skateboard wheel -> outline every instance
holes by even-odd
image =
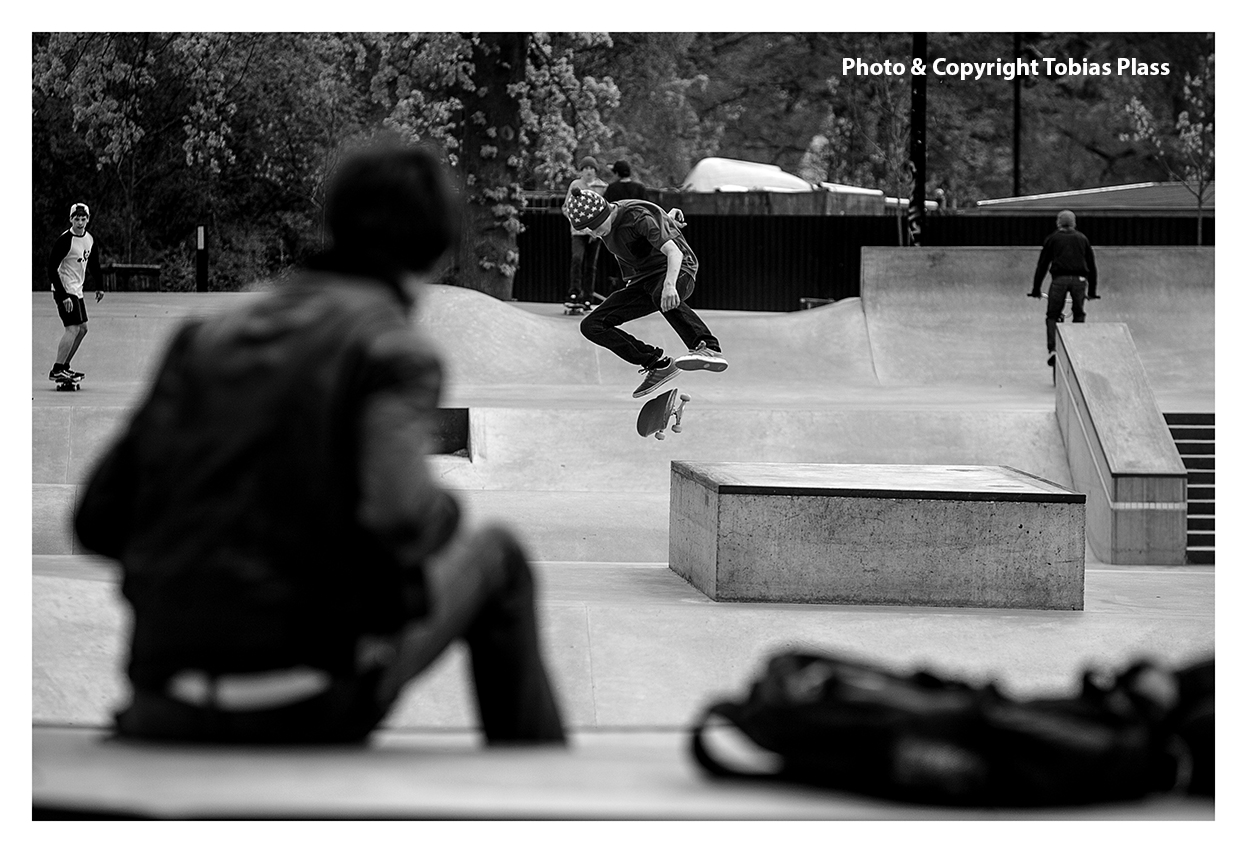
[[[671,428],[673,432],[678,433],[682,432],[682,426],[681,426],[677,424],[677,425],[672,426]]]
[[[665,434],[661,431],[655,434],[655,438],[660,441],[665,439]]]

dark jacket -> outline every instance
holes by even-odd
[[[1087,237],[1080,232],[1072,229],[1059,229],[1048,236],[1043,244],[1033,280],[1033,292],[1039,292],[1045,276],[1050,269],[1053,277],[1068,276],[1079,276],[1087,278],[1089,293],[1096,293],[1097,275],[1094,253]]]
[[[379,281],[311,271],[234,311],[185,324],[173,339],[148,396],[92,475],[75,516],[76,533],[86,548],[121,561],[124,594],[135,610],[129,672],[134,685],[158,688],[178,669],[193,668],[219,673],[257,671],[307,664],[346,676],[353,672],[357,638],[394,632],[404,621],[428,611],[421,562],[449,536],[459,518],[453,500],[430,483],[420,443],[438,403],[441,375],[437,359],[413,333],[397,290]]]

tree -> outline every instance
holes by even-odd
[[[1171,178],[1182,183],[1195,197],[1197,208],[1197,245],[1203,245],[1202,232],[1204,204],[1215,176],[1215,131],[1214,127],[1215,77],[1215,55],[1211,53],[1202,58],[1197,73],[1185,73],[1179,110],[1171,127],[1166,128],[1157,120],[1152,111],[1137,97],[1132,98],[1125,111],[1134,124],[1134,133],[1122,137],[1148,144]]]

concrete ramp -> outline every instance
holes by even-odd
[[[417,324],[436,342],[446,358],[450,383],[477,385],[636,385],[636,368],[586,340],[580,332],[580,317],[541,315],[476,291],[442,285],[429,285],[420,298]],[[821,384],[876,385],[861,300],[849,299],[808,311],[785,313],[699,311],[721,343],[731,363],[730,376],[733,382],[772,384],[781,376],[787,382],[817,382]],[[625,325],[626,331],[675,355],[685,352],[681,340],[657,313]]]
[[[1044,326],[1045,300],[1028,299],[1039,249],[974,247],[906,249],[864,247],[862,253],[862,296],[874,366],[881,385],[965,384],[1007,387],[1049,381]],[[1129,326],[1151,384],[1163,409],[1213,411],[1215,351],[1214,306],[1214,249],[1191,247],[1095,247],[1102,299],[1087,302],[1087,323],[1120,322]]]

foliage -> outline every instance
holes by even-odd
[[[516,241],[528,192],[563,192],[581,155],[630,160],[636,178],[651,187],[678,187],[697,160],[711,155],[767,162],[807,177],[883,189],[890,195],[908,195],[908,78],[845,75],[844,58],[908,60],[912,36],[906,33],[640,33],[34,33],[32,39],[33,262],[35,286],[42,288],[44,253],[65,226],[70,202],[87,201],[104,262],[161,262],[167,286],[186,287],[193,276],[195,230],[203,225],[209,238],[212,289],[235,289],[281,273],[320,247],[323,180],[343,151],[384,131],[435,144],[444,151],[463,188],[468,239],[446,273],[448,280],[506,297],[520,262]],[[1016,86],[1000,77],[973,81],[928,77],[928,197],[941,188],[954,207],[1012,193],[1014,96],[1022,103],[1022,192],[1035,193],[1175,177],[1202,193],[1213,168],[1213,46],[1211,36],[1189,33],[1098,34],[1023,33],[1027,57],[1168,61],[1172,72],[1162,76],[1037,75]],[[1012,58],[1011,33],[930,33],[928,52],[960,62]]]
[[[1124,107],[1134,126],[1132,133],[1122,135],[1123,139],[1146,142],[1173,180],[1181,182],[1196,198],[1199,219],[1197,225],[1197,243],[1202,244],[1202,223],[1204,202],[1215,173],[1214,107],[1215,103],[1215,55],[1211,52],[1201,59],[1199,68],[1195,73],[1185,72],[1179,111],[1171,125],[1164,127],[1149,108],[1136,96]]]

